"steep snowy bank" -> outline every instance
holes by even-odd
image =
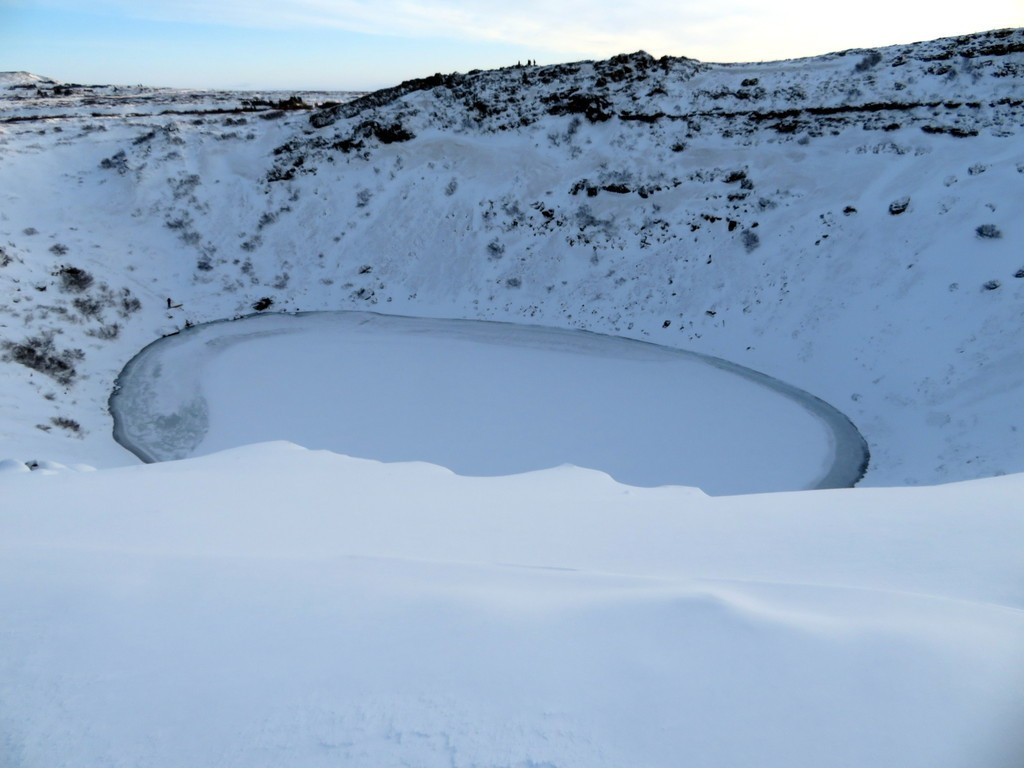
[[[258,301],[283,310],[363,309],[416,316],[497,319],[631,336],[724,357],[796,385],[847,412],[872,445],[867,484],[932,482],[1024,470],[1024,356],[1019,333],[1024,293],[1020,222],[1024,220],[1024,152],[1021,141],[1024,32],[1007,31],[787,62],[726,66],[636,55],[598,62],[431,78],[312,115],[302,111],[200,116],[85,117],[10,123],[0,126],[0,174],[5,180],[0,222],[3,339],[8,363],[0,365],[1,454],[114,463],[128,459],[110,440],[105,401],[118,370],[144,344],[185,324],[249,313]]]

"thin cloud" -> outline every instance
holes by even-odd
[[[475,0],[205,0],[99,0],[88,7],[137,18],[274,29],[333,28],[362,34],[494,42],[583,56],[603,56],[642,48],[656,54],[683,54],[707,60],[736,61],[808,55],[843,48],[905,42],[1022,23],[1021,0],[977,0],[963,8],[933,8],[926,14],[882,0],[866,0],[841,6],[823,4],[818,0],[777,0],[771,4],[752,0],[713,1],[703,0],[637,0],[631,4],[577,0]],[[51,0],[51,4],[73,7],[78,3]]]
[[[645,48],[665,52],[685,47],[687,40],[719,36],[729,24],[721,19],[752,18],[756,5],[747,2],[719,3],[701,1],[682,3],[665,0],[648,0],[630,4],[601,4],[576,0],[552,3],[544,0],[462,2],[458,0],[373,0],[292,0],[288,2],[265,0],[157,0],[143,3],[124,0],[101,0],[89,3],[89,10],[160,21],[178,21],[258,28],[335,28],[363,34],[495,42],[590,55],[602,55]],[[48,4],[72,7],[80,4],[66,0],[53,0]]]

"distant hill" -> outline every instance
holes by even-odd
[[[39,85],[54,85],[58,83],[53,79],[23,71],[14,71],[12,72],[0,72],[0,87],[11,87]]]

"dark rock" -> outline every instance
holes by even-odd
[[[904,197],[890,203],[888,210],[891,215],[899,215],[903,213],[908,209],[910,202],[910,197]]]

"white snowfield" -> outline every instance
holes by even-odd
[[[427,78],[368,96],[206,93],[58,83],[22,71],[0,75],[0,768],[68,766],[393,766],[797,768],[1019,768],[1024,762],[1024,477],[1024,402],[1024,141],[1024,29],[783,62],[723,66],[645,56]],[[151,342],[196,326],[155,346],[149,393],[123,391],[147,451],[171,434],[170,458],[292,435],[308,447],[275,441],[146,466],[114,440],[109,400],[124,366]],[[723,496],[706,493],[807,487],[835,460],[823,413],[850,419],[871,448],[865,485],[898,486]],[[414,317],[424,333],[328,334],[324,311]],[[723,359],[766,378],[661,361],[687,359],[674,349]],[[658,484],[677,456],[700,469],[700,488]],[[512,407],[491,422],[481,386]],[[630,352],[636,339],[657,344],[657,366]],[[740,420],[744,431],[724,439],[716,424]],[[295,322],[304,330],[241,336]],[[751,462],[751,435],[769,446]],[[197,353],[190,338],[220,342]]]
[[[427,464],[380,464],[275,442],[184,461],[88,473],[11,474],[0,480],[5,506],[0,522],[0,644],[0,726],[7,765],[430,766],[890,766],[904,768],[1018,766],[1024,705],[1021,475],[934,488],[845,490],[712,498],[687,488],[629,489],[598,473],[568,467],[503,478],[467,478]]]

